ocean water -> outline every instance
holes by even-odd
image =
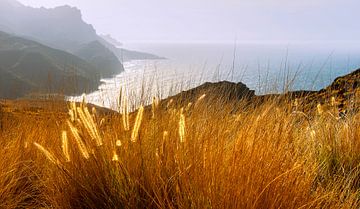
[[[128,97],[132,109],[141,104],[148,104],[154,96],[158,98],[164,98],[197,86],[205,82],[215,82],[225,80],[244,83],[251,89],[255,90],[257,94],[278,93],[293,90],[318,90],[327,86],[337,77],[348,73],[360,67],[360,43],[341,42],[315,43],[236,43],[151,43],[129,43],[124,45],[125,48],[153,53],[168,58],[163,60],[135,60],[123,63],[126,71],[110,79],[103,79],[103,84],[99,86],[99,90],[85,96],[88,102],[118,110],[118,100],[120,92]],[[82,97],[75,97],[76,101]]]

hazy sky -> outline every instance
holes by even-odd
[[[358,41],[360,37],[360,23],[358,19],[360,0],[19,0],[24,4],[36,7],[53,7],[66,4],[77,7],[82,10],[84,20],[93,25],[99,34],[110,34],[121,41],[155,40],[160,41],[232,41],[236,40],[241,41],[343,41]]]

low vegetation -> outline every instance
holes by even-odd
[[[0,208],[199,208],[359,208],[360,168],[360,113],[354,112],[339,116],[338,108],[330,104],[325,107],[318,105],[316,111],[309,113],[297,110],[298,103],[269,100],[251,108],[246,102],[233,103],[215,99],[208,95],[201,95],[193,103],[177,103],[170,100],[163,104],[154,99],[152,105],[129,114],[124,108],[119,113],[101,114],[97,108],[90,108],[84,103],[70,103],[68,114],[57,112],[34,115],[5,113],[4,126],[8,127],[0,134],[1,151],[0,156]]]

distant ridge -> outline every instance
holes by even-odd
[[[53,8],[34,8],[26,6],[15,0],[0,0],[0,81],[0,98],[19,98],[33,92],[46,93],[61,93],[67,95],[78,95],[82,93],[97,90],[100,83],[100,78],[109,78],[122,72],[124,69],[121,61],[128,61],[134,59],[158,59],[159,57],[154,55],[121,49],[98,36],[93,26],[85,22],[79,9],[65,5]]]
[[[87,43],[97,39],[96,32],[92,25],[85,23],[82,18],[80,10],[74,7],[66,6],[62,6],[51,9],[41,8],[34,8],[25,6],[14,0],[0,0],[0,30],[29,38],[39,41],[49,46],[70,52],[76,49],[79,45]]]
[[[155,55],[148,53],[136,51],[128,50],[123,48],[117,47],[111,44],[110,44],[105,40],[101,38],[99,38],[99,42],[105,46],[110,50],[117,56],[120,61],[124,62],[134,60],[140,60],[159,59],[166,59],[166,58]]]
[[[73,53],[78,50],[85,44],[90,44],[91,42],[98,41],[112,51],[119,60],[127,61],[133,59],[158,59],[158,56],[140,52],[130,51],[123,49],[119,49],[117,45],[114,45],[114,42],[97,35],[96,31],[92,25],[85,22],[82,18],[81,12],[78,8],[65,5],[53,8],[36,8],[28,7],[15,0],[0,0],[0,31],[6,32],[42,43],[51,47]]]
[[[62,93],[70,95],[96,90],[100,82],[100,76],[98,71],[95,67],[84,60],[66,52],[48,47],[37,42],[14,36],[0,31],[0,98],[17,98],[22,97],[31,92],[50,93]]]
[[[119,60],[114,53],[107,48],[98,41],[92,41],[92,42],[82,45],[79,49],[74,52],[75,55],[85,60],[89,63],[93,65],[98,71],[101,77],[110,77],[123,71],[124,71],[124,68],[122,64]]]

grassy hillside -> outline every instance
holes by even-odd
[[[108,111],[83,103],[79,104],[54,101],[0,101],[0,142],[3,147],[0,151],[0,208],[191,208],[359,208],[360,170],[360,112],[350,106],[345,114],[341,113],[337,102],[331,103],[323,102],[323,91],[315,92],[318,96],[310,100],[313,108],[301,111],[307,100],[300,102],[299,98],[279,96],[257,97],[242,85],[225,83],[218,85],[207,84],[196,90],[192,90],[160,102],[154,99],[151,106],[129,113],[124,108],[136,98],[118,98],[123,105],[118,112]],[[345,90],[352,95],[350,104],[359,106],[358,88]],[[355,78],[359,74],[355,73],[346,78]],[[246,97],[239,96],[238,92],[245,92]],[[231,92],[224,95],[218,92]],[[208,87],[212,90],[204,93]]]

